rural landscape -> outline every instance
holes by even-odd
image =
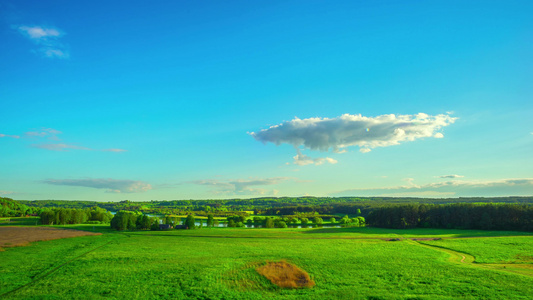
[[[307,197],[288,199],[261,199],[145,202],[17,201],[1,197],[0,242],[0,267],[1,297],[8,299],[35,298],[87,298],[252,299],[268,297],[279,299],[313,297],[334,299],[528,299],[533,291],[533,197],[484,198],[470,199],[471,203],[460,203],[434,204],[435,199],[325,199]],[[120,211],[111,213],[103,207],[120,207]],[[178,214],[165,215],[170,209]],[[394,204],[384,204],[384,201],[398,201]]]
[[[397,0],[133,1],[1,0],[0,13],[0,299],[404,299],[533,299],[533,84],[533,0],[461,0],[401,1]]]

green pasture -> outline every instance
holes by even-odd
[[[376,238],[380,239],[405,238],[447,238],[470,237],[493,236],[533,236],[533,233],[510,231],[459,230],[447,229],[390,229],[366,227],[324,228],[274,228],[270,229],[262,228],[258,229],[252,228],[204,228],[200,230],[146,231],[136,231],[130,232],[130,234],[143,235],[168,235],[191,236],[214,237],[224,236],[225,237],[279,238],[286,239],[319,239],[342,238],[353,239],[351,238],[371,239]]]
[[[430,245],[437,246],[469,254],[475,257],[476,262],[480,263],[499,264],[515,264],[524,263],[533,265],[533,237],[527,237],[501,237],[483,238],[461,239],[430,241],[422,241],[422,243]]]
[[[533,294],[533,277],[504,271],[479,268],[474,264],[454,263],[449,260],[450,254],[433,247],[423,246],[406,238],[446,238],[442,240],[422,242],[470,253],[480,261],[520,261],[519,254],[532,249],[533,236],[520,236],[515,232],[502,232],[416,229],[412,230],[397,230],[366,228],[297,229],[257,229],[205,228],[196,230],[148,231],[119,232],[109,231],[105,225],[76,225],[65,227],[104,232],[99,236],[90,236],[34,243],[27,247],[8,248],[0,254],[0,298],[13,299],[257,299],[265,298],[284,299],[530,299]],[[269,260],[286,260],[307,271],[317,285],[311,289],[279,289],[256,273],[254,268]],[[499,237],[453,239],[468,236],[507,236]],[[490,253],[492,247],[499,254]],[[390,242],[390,238],[401,238]]]

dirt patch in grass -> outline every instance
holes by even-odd
[[[310,288],[314,286],[315,282],[311,280],[309,274],[296,266],[285,261],[278,262],[267,262],[266,265],[256,268],[257,272],[265,277],[269,280],[274,284],[282,288]]]
[[[30,242],[51,240],[58,239],[82,236],[95,235],[101,235],[101,233],[94,233],[70,229],[61,229],[41,227],[12,227],[9,226],[5,227],[0,227],[0,251],[4,248],[8,247],[27,246]]]

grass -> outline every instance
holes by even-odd
[[[516,233],[448,230],[435,230],[433,236],[429,230],[415,230],[403,231],[366,228],[312,229],[243,229],[221,228],[156,232],[106,232],[102,235],[32,243],[29,247],[9,248],[0,253],[0,298],[12,299],[49,298],[73,299],[80,298],[102,299],[143,298],[193,299],[251,299],[264,298],[285,299],[306,298],[339,299],[528,299],[533,293],[533,277],[498,270],[486,269],[450,261],[448,253],[407,240],[392,242],[385,240],[391,237],[441,237],[487,235],[509,235],[504,238],[482,238],[488,241],[506,239],[510,243],[514,242],[526,250],[531,242],[532,236],[510,237]],[[306,271],[316,285],[311,289],[282,289],[255,271],[267,261],[287,261]],[[473,239],[463,239],[473,244],[461,244],[462,250],[477,254],[476,259],[484,258],[488,261],[495,261],[488,252],[489,247],[478,243]],[[514,257],[519,251],[510,246],[497,248],[502,257]],[[438,241],[422,241],[454,247],[456,239],[445,239]],[[354,237],[365,239],[348,239]]]
[[[475,257],[477,263],[501,264],[524,263],[533,264],[533,237],[494,237],[492,238],[455,239],[453,240],[424,241],[422,243],[441,247],[469,254]]]

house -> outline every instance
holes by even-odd
[[[187,229],[187,226],[185,225],[177,225],[173,228],[178,229]]]
[[[159,224],[159,230],[168,230],[172,229],[172,226],[168,224]]]

